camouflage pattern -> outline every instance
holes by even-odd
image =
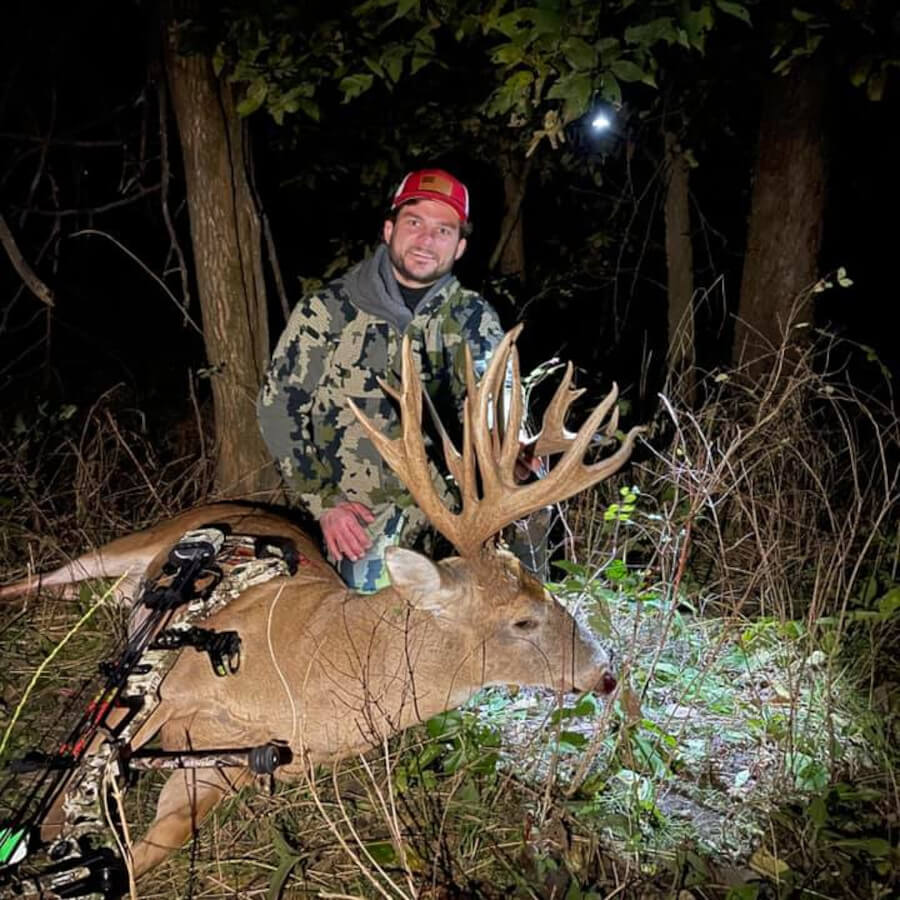
[[[386,545],[401,542],[407,546],[427,523],[401,482],[383,461],[346,403],[348,397],[385,435],[399,436],[399,415],[377,381],[382,376],[395,388],[400,382],[400,346],[404,331],[412,337],[413,354],[424,386],[442,417],[450,423],[459,421],[465,389],[465,344],[470,345],[477,374],[483,373],[490,355],[504,335],[495,311],[476,293],[463,288],[455,277],[449,276],[420,303],[402,331],[388,316],[361,308],[350,278],[338,279],[319,293],[303,298],[294,310],[276,348],[259,397],[258,414],[262,434],[280,469],[291,504],[304,505],[315,518],[344,500],[364,503],[377,516],[368,533],[377,541],[367,559],[340,569],[351,586],[367,590],[384,579],[379,564]],[[449,489],[435,465],[432,474],[439,491],[446,495]]]
[[[389,547],[411,542],[425,525],[423,518],[415,506],[404,509],[388,504],[377,511],[375,520],[367,528],[372,540],[372,547],[358,560],[343,559],[336,566],[338,572],[345,583],[362,593],[371,593],[390,586],[390,578],[384,563],[385,551]],[[414,513],[414,524],[409,528],[410,513]]]

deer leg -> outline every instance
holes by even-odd
[[[158,801],[156,818],[144,836],[133,847],[134,876],[138,877],[162,861],[186,842],[196,829],[200,822],[220,801],[225,795],[240,788],[250,780],[249,771],[239,768],[190,769],[173,773],[163,787]]]

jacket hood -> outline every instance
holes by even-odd
[[[359,309],[388,321],[398,332],[403,332],[414,315],[405,304],[391,265],[386,245],[382,242],[372,255],[350,269],[339,281],[343,283],[350,301]],[[454,276],[449,272],[431,286],[416,306],[417,312],[446,285]]]

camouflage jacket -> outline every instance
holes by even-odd
[[[399,480],[382,460],[346,403],[348,397],[387,435],[399,435],[399,415],[376,381],[379,375],[395,385],[399,383],[401,338],[410,333],[415,360],[425,387],[445,421],[451,424],[459,420],[464,388],[464,345],[468,342],[479,375],[503,334],[496,312],[477,293],[463,289],[455,276],[446,275],[425,294],[412,314],[403,303],[383,244],[375,254],[317,293],[303,298],[294,310],[276,348],[260,393],[257,410],[262,434],[281,471],[291,503],[303,503],[314,517],[344,500],[360,501],[373,509],[390,504],[408,507],[413,501]]]

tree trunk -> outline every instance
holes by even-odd
[[[502,275],[518,277],[523,282],[525,278],[526,269],[522,207],[527,186],[527,181],[532,163],[532,157],[524,160],[515,155],[515,151],[511,150],[502,166],[504,193],[504,215],[500,229],[500,235],[489,262],[489,269],[493,271],[497,267]]]
[[[244,135],[230,89],[215,77],[209,58],[202,55],[180,56],[177,51],[176,32],[169,28],[166,50],[166,66],[183,155],[193,252],[207,358],[210,369],[216,433],[216,493],[226,497],[246,497],[275,485],[274,467],[261,438],[256,421],[255,400],[269,353],[265,288],[262,272],[260,224],[245,172]]]
[[[689,201],[689,167],[674,134],[665,131],[667,179],[665,205],[666,254],[668,279],[668,341],[667,368],[670,382],[679,384],[679,394],[692,407],[695,399],[695,336],[693,302],[693,261]]]
[[[750,375],[764,375],[772,366],[770,354],[781,346],[786,336],[794,343],[796,334],[785,334],[792,324],[811,321],[812,312],[809,289],[815,281],[823,227],[825,176],[822,130],[825,73],[821,62],[814,59],[794,66],[788,76],[770,76],[764,93],[757,159],[733,353],[735,364],[746,363]]]

